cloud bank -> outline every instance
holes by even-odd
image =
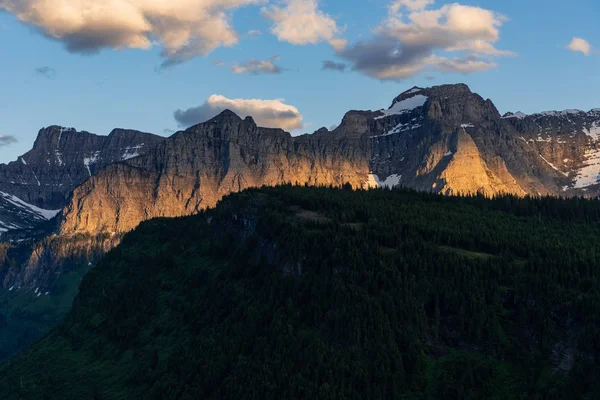
[[[338,56],[352,64],[352,68],[374,78],[382,80],[401,80],[428,70],[448,72],[468,73],[487,70],[497,66],[496,57],[516,55],[512,52],[498,49],[494,46],[500,37],[499,29],[506,20],[505,16],[490,10],[456,3],[443,6],[437,9],[430,9],[435,0],[395,0],[389,5],[387,18],[373,30],[374,36],[371,40],[357,43],[338,51]]]
[[[216,116],[223,111],[228,109],[234,112],[243,118],[251,116],[259,126],[273,128],[280,128],[286,130],[290,130],[299,129],[303,127],[302,121],[303,117],[296,107],[284,103],[282,99],[269,100],[253,99],[230,99],[221,95],[211,95],[202,105],[184,110],[179,110],[175,111],[174,116],[179,125],[183,127],[188,127],[208,120]]]
[[[70,0],[0,0],[0,9],[15,15],[21,21],[35,26],[46,36],[64,43],[70,52],[88,54],[97,52],[105,48],[123,49],[128,48],[147,49],[156,44],[160,44],[163,48],[164,66],[173,65],[199,55],[206,55],[218,47],[235,45],[238,41],[238,35],[230,23],[231,12],[239,7],[265,4],[267,0]]]

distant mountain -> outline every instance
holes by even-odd
[[[404,190],[359,191],[285,186],[250,190],[227,197],[216,207],[193,217],[147,221],[123,238],[121,245],[109,253],[85,276],[67,319],[23,353],[0,366],[0,399],[270,399],[410,399],[429,400],[600,399],[599,339],[600,331],[600,241],[600,201],[573,199],[500,197],[496,199],[440,196]],[[52,297],[42,294],[37,301],[43,303]]]
[[[99,136],[84,131],[79,132],[72,128],[65,128],[57,126],[51,126],[40,131],[32,149],[10,164],[0,164],[0,232],[10,229],[29,228],[39,221],[55,215],[67,202],[73,190],[101,168],[109,164],[126,160],[141,154],[164,140],[163,138],[155,135],[131,130],[115,129],[107,136]]]
[[[513,128],[517,131],[518,139],[523,141],[544,163],[558,174],[559,181],[565,184],[551,194],[568,195],[586,195],[590,197],[596,197],[600,192],[599,184],[600,176],[600,109],[594,109],[587,112],[577,110],[551,111],[528,115],[521,113],[514,114],[510,113],[504,115],[503,119],[509,122]]]

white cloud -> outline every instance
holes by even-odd
[[[0,9],[15,15],[19,20],[37,27],[47,36],[65,43],[69,51],[83,53],[93,53],[105,48],[131,48],[146,49],[158,42],[163,46],[164,65],[171,65],[199,55],[206,55],[219,46],[232,46],[238,42],[238,34],[230,24],[230,13],[241,6],[265,4],[267,0],[72,0],[0,0]]]
[[[575,52],[580,52],[587,56],[591,55],[592,53],[593,48],[589,42],[583,39],[575,36],[567,47],[567,49],[568,49]]]
[[[318,9],[318,0],[283,0],[282,6],[276,5],[271,5],[262,9],[263,15],[274,22],[271,32],[281,41],[285,41],[295,45],[299,45],[316,44],[324,41],[328,42],[335,48],[343,45],[344,41],[339,38],[341,31],[336,22],[331,16]]]
[[[282,68],[275,64],[276,61],[279,60],[279,56],[274,56],[267,60],[252,59],[244,63],[240,64],[232,64],[232,71],[236,74],[251,74],[255,75],[262,74],[278,74],[282,72]]]
[[[435,0],[395,0],[390,4],[388,17],[373,31],[375,37],[367,42],[360,42],[337,52],[341,57],[353,63],[353,68],[375,78],[383,80],[400,80],[431,69],[443,72],[469,73],[486,70],[497,66],[495,57],[516,55],[512,52],[498,49],[494,46],[500,37],[499,29],[506,20],[504,16],[491,10],[454,3],[435,9],[429,9]],[[447,56],[454,53],[454,57]]]
[[[221,95],[212,95],[201,106],[195,107],[185,110],[178,110],[173,114],[180,126],[190,126],[210,119],[227,109],[232,111],[243,118],[251,116],[259,126],[289,130],[299,129],[303,127],[302,116],[296,107],[284,103],[283,99],[266,100],[256,99],[230,99]]]

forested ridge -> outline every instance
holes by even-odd
[[[7,399],[580,399],[600,398],[600,298],[598,281],[600,261],[600,202],[584,199],[451,197],[402,190],[361,190],[283,186],[249,190],[226,197],[216,208],[191,217],[153,220],[141,224],[85,276],[71,311],[65,321],[22,354],[0,366],[0,398]]]

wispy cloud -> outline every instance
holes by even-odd
[[[329,60],[325,60],[322,64],[322,70],[332,70],[342,72],[344,72],[348,66],[347,64],[341,62],[337,62]]]
[[[256,37],[262,35],[262,31],[258,30],[249,30],[246,35],[252,37]]]
[[[282,72],[282,68],[274,63],[279,60],[279,56],[274,56],[266,60],[252,59],[240,64],[233,64],[232,69],[233,73],[238,74],[250,74],[254,75],[265,74],[279,74]]]
[[[17,142],[18,141],[15,136],[9,135],[0,135],[0,147],[8,146],[9,145]]]
[[[44,67],[39,67],[34,70],[34,73],[39,76],[48,79],[54,79],[56,76],[56,71],[54,68],[47,66],[42,66]]]

